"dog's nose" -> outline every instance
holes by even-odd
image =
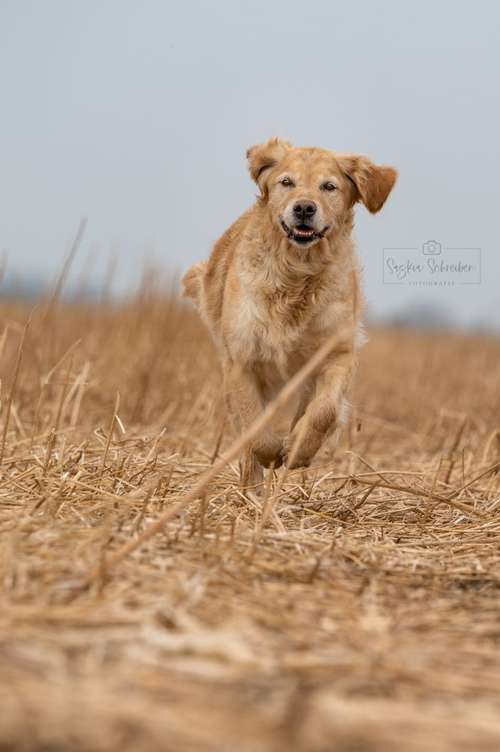
[[[317,206],[313,201],[303,200],[298,200],[294,205],[293,209],[293,213],[296,219],[304,221],[312,218],[316,212]]]

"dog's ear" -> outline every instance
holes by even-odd
[[[292,147],[289,142],[279,138],[271,138],[264,144],[253,146],[248,149],[246,154],[248,161],[250,174],[252,178],[260,188],[262,198],[267,198],[268,189],[267,184],[267,179],[269,170],[282,160],[286,154]]]
[[[398,174],[396,170],[389,166],[378,166],[366,157],[357,155],[340,155],[337,159],[342,170],[354,185],[355,193],[354,201],[361,200],[370,212],[375,213],[381,209],[389,195],[396,181]]]

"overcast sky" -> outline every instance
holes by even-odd
[[[0,0],[0,250],[7,251],[10,268],[21,275],[47,278],[56,274],[81,217],[88,216],[88,227],[73,276],[83,273],[99,285],[110,253],[118,255],[117,290],[133,284],[145,260],[155,260],[171,270],[184,270],[189,264],[207,256],[215,239],[253,200],[256,191],[246,171],[245,147],[277,134],[301,144],[362,153],[399,168],[400,179],[390,201],[378,216],[358,207],[356,229],[370,311],[379,316],[430,302],[442,306],[462,324],[481,323],[500,327],[499,136],[500,6],[495,2],[373,2],[318,0],[185,0],[181,2],[142,0]],[[419,247],[431,238],[446,247],[482,249],[482,283],[433,288],[383,284],[383,248]]]

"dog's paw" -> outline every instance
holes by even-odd
[[[253,446],[253,451],[260,464],[264,467],[268,468],[272,466],[276,468],[280,467],[283,463],[283,442],[279,437],[272,434],[268,434],[256,440]]]
[[[287,468],[291,470],[308,467],[310,465],[311,459],[301,455],[300,453],[290,454],[283,450],[282,458],[282,462]]]
[[[302,441],[300,446],[296,446],[297,436],[294,432],[283,441],[282,461],[288,469],[292,470],[294,469],[308,467],[313,457],[315,452],[310,451],[316,447],[309,446],[306,442]]]
[[[305,468],[309,467],[311,460],[299,456],[290,460],[286,459],[285,462],[287,468],[291,470],[301,468]]]

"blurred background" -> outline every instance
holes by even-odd
[[[335,3],[329,0],[295,1],[188,0],[182,3],[120,0],[0,0],[0,87],[2,94],[0,153],[0,249],[3,269],[2,294],[36,295],[58,275],[82,216],[89,221],[68,281],[68,291],[84,287],[88,295],[98,295],[109,283],[117,297],[136,288],[145,266],[157,265],[168,275],[181,274],[192,262],[206,257],[219,234],[252,202],[256,191],[246,171],[245,148],[274,134],[297,143],[361,153],[399,168],[401,179],[382,214],[371,217],[362,206],[358,208],[356,233],[363,266],[369,314],[373,321],[443,325],[490,330],[500,329],[498,222],[499,129],[500,9],[495,2],[402,4],[395,1]],[[441,284],[387,281],[386,248],[405,258],[429,240],[480,259],[481,273],[465,280],[441,275]]]

